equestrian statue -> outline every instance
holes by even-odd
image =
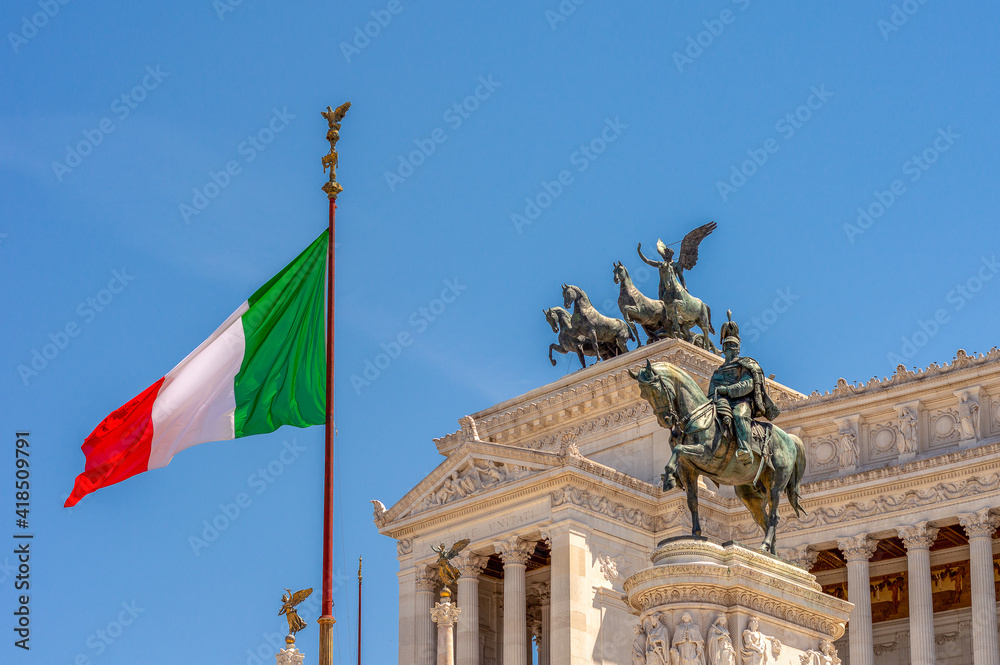
[[[629,374],[638,381],[641,396],[650,404],[661,427],[671,430],[672,454],[662,474],[663,489],[685,488],[692,517],[692,535],[698,537],[701,533],[698,511],[698,476],[706,476],[716,484],[732,486],[765,535],[760,550],[775,554],[779,498],[783,492],[797,515],[805,514],[799,503],[799,488],[806,468],[806,459],[802,440],[770,423],[781,412],[769,397],[763,372],[756,360],[740,356],[739,327],[730,319],[722,325],[720,334],[725,360],[711,377],[708,397],[688,373],[668,362],[647,363],[638,373],[629,370]]]

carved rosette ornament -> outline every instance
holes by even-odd
[[[837,539],[837,543],[847,562],[860,561],[869,561],[877,547],[878,541],[869,537],[868,534],[861,534],[853,537]]]
[[[935,540],[939,530],[936,527],[930,526],[928,522],[922,522],[910,526],[902,527],[897,527],[897,532],[899,537],[908,551],[919,549],[929,549]]]

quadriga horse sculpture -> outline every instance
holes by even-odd
[[[642,343],[639,339],[636,323],[642,326],[647,336],[647,344],[655,341],[670,334],[669,326],[673,315],[668,314],[666,306],[661,300],[648,298],[633,283],[628,271],[622,263],[615,261],[613,272],[614,283],[621,285],[618,304],[622,314],[640,347]]]
[[[641,395],[651,406],[661,427],[670,429],[679,442],[672,445],[672,454],[662,475],[664,491],[677,486],[686,489],[688,505],[692,515],[692,536],[702,535],[698,514],[698,476],[706,476],[719,485],[733,486],[737,495],[750,511],[755,521],[765,533],[760,549],[775,555],[779,497],[783,491],[797,515],[805,514],[799,503],[798,490],[807,465],[802,440],[771,424],[770,442],[771,458],[768,465],[756,449],[752,457],[734,455],[736,444],[729,433],[724,434],[716,418],[714,404],[686,372],[667,362],[650,363],[647,359],[646,366],[636,373],[629,370],[629,374],[638,381]]]
[[[614,355],[623,354],[628,352],[627,342],[633,338],[632,333],[625,321],[603,315],[594,308],[585,292],[577,286],[564,284],[562,288],[565,308],[573,308],[571,324],[573,330],[582,337],[591,341],[595,348],[601,349],[602,344],[606,344],[613,349]]]
[[[617,347],[613,348],[607,344],[603,344],[596,350],[590,340],[573,329],[571,319],[572,315],[565,309],[561,307],[553,307],[543,311],[553,332],[558,334],[558,344],[550,344],[549,351],[549,360],[554,367],[557,363],[552,354],[554,350],[563,354],[576,353],[581,363],[582,367],[586,367],[585,356],[598,356],[604,358],[613,357],[617,352]]]

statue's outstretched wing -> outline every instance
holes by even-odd
[[[717,225],[715,222],[710,222],[695,229],[688,233],[684,238],[681,245],[678,261],[679,266],[683,269],[688,270],[694,267],[698,259],[698,249],[701,242],[716,229]]]
[[[334,111],[334,122],[340,122],[345,116],[351,105],[351,102],[345,102]]]
[[[296,606],[302,602],[311,594],[313,589],[309,588],[295,592],[292,596],[289,602],[289,606],[292,607]]]
[[[450,560],[456,556],[470,543],[470,539],[464,539],[455,543],[445,557]]]

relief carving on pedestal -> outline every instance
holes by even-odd
[[[801,665],[841,665],[841,661],[833,644],[828,641],[823,641],[820,647],[820,651],[809,650],[800,656],[800,661]]]
[[[708,665],[736,665],[736,653],[729,630],[727,617],[724,613],[719,613],[709,630],[707,646],[708,654]]]
[[[641,624],[645,635],[645,658],[644,665],[674,665],[671,660],[671,650],[669,633],[667,627],[663,624],[661,614],[655,613],[646,617]]]
[[[770,641],[770,649],[772,657],[777,657],[781,650],[781,643],[774,638],[766,635],[759,630],[759,621],[757,617],[751,617],[747,627],[743,632],[741,644],[741,652],[745,665],[764,665],[768,657],[768,646]]]
[[[706,665],[706,658],[705,642],[699,627],[694,621],[690,613],[684,612],[674,632],[670,653],[671,657],[671,665]],[[676,653],[676,662],[674,659]]]

